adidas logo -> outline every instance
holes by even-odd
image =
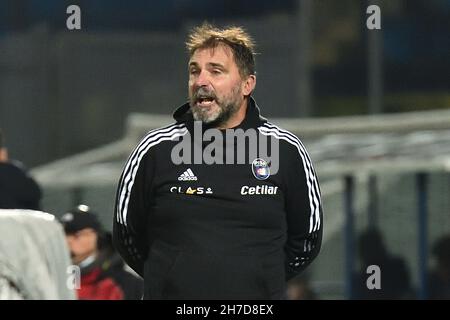
[[[178,177],[178,180],[181,181],[196,181],[198,180],[196,176],[194,174],[190,168],[188,169]]]

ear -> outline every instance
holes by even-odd
[[[0,162],[7,162],[8,160],[8,153],[6,148],[0,148]]]
[[[254,75],[249,75],[243,82],[243,86],[242,93],[244,96],[248,96],[251,94],[254,89],[256,85],[256,76]]]

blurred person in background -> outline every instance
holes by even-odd
[[[70,265],[69,253],[61,225],[53,215],[39,211],[40,207],[41,191],[39,186],[27,173],[21,163],[9,159],[8,152],[5,145],[2,132],[0,129],[0,300],[22,299],[33,300],[41,300],[74,299],[75,295],[74,291],[66,285],[67,269]]]
[[[387,299],[391,300],[400,299],[411,299],[413,296],[409,271],[404,259],[398,256],[391,254],[387,249],[384,243],[380,230],[376,228],[369,228],[360,234],[358,242],[358,249],[361,262],[361,268],[358,273],[354,275],[353,285],[354,283],[353,294],[355,299],[367,300],[378,299]],[[367,279],[371,276],[367,272],[367,266],[375,265],[380,268],[381,284],[381,289],[374,288],[370,290],[367,285]]]
[[[33,178],[29,176],[21,163],[9,158],[8,151],[5,145],[5,141],[1,129],[0,130],[0,209],[23,209],[40,210],[41,190],[40,188]]]
[[[120,300],[124,299],[124,292],[112,277],[104,273],[100,263],[102,263],[98,248],[98,240],[102,233],[102,227],[96,215],[85,205],[80,205],[63,215],[60,220],[64,227],[67,243],[69,247],[73,263],[80,267],[81,276],[79,289],[77,289],[78,298],[82,300]]]
[[[445,235],[437,240],[433,246],[432,251],[433,254],[436,259],[436,264],[434,268],[430,271],[428,279],[429,281],[429,299],[443,299],[447,300],[450,299],[450,235]]]
[[[124,300],[141,300],[143,296],[143,292],[144,288],[143,279],[136,274],[132,269],[127,266],[112,244],[112,234],[109,232],[104,232],[99,239],[99,257],[101,261],[101,267],[105,276],[110,277],[120,286],[124,294]]]

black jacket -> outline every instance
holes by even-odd
[[[40,210],[41,190],[35,181],[20,167],[10,162],[6,163],[0,163],[0,208],[5,209],[23,209]]]
[[[141,300],[143,296],[143,280],[139,277],[125,270],[125,265],[121,257],[116,253],[115,253],[103,261],[101,265],[102,267],[102,276],[112,278],[116,282],[123,292],[124,296],[124,300]]]
[[[257,179],[251,163],[230,165],[218,164],[174,164],[171,157],[172,148],[179,143],[178,137],[190,134],[193,140],[193,119],[187,103],[174,112],[175,124],[149,132],[132,152],[126,164],[118,185],[113,232],[114,245],[127,263],[144,278],[144,299],[279,299],[284,297],[286,280],[300,273],[317,255],[320,249],[323,225],[319,185],[310,159],[303,145],[296,136],[271,124],[261,116],[255,102],[251,98],[244,121],[237,128],[256,129],[258,140],[263,135],[279,142],[280,163],[278,172],[264,180]],[[208,143],[203,142],[201,148],[207,147]]]

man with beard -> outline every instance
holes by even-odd
[[[323,225],[319,184],[310,159],[302,143],[295,135],[272,124],[260,116],[259,109],[251,95],[256,85],[254,44],[251,38],[241,27],[219,29],[205,24],[192,31],[186,44],[189,54],[188,68],[189,78],[189,101],[174,112],[175,124],[151,131],[143,138],[128,159],[118,185],[113,230],[113,243],[128,265],[144,278],[144,299],[286,299],[286,281],[297,275],[312,262],[320,250]],[[225,136],[230,132],[253,133],[257,140],[242,146],[233,144],[225,146],[193,139],[194,161],[175,163],[172,152],[180,139],[191,139],[199,123],[203,132],[214,130]],[[196,161],[196,151],[210,149],[212,144],[219,160],[238,157],[259,144],[256,157],[248,157],[245,163],[226,164],[222,161],[207,164]],[[279,161],[279,171],[262,155],[269,144],[272,158]],[[259,143],[267,138],[270,144]],[[279,149],[270,147],[279,143]]]

